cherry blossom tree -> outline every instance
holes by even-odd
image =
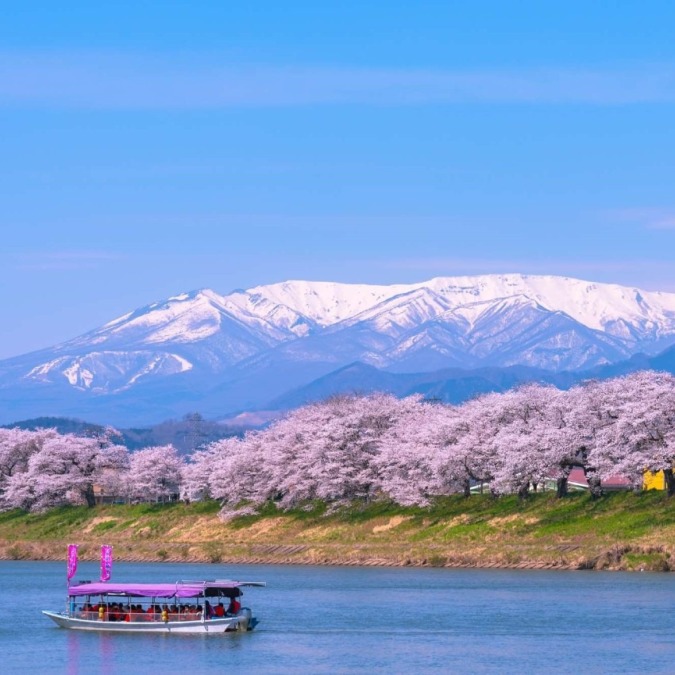
[[[215,447],[209,446],[203,449],[192,452],[186,459],[181,475],[180,498],[187,503],[212,498],[213,496],[210,486],[210,482],[219,454]]]
[[[492,486],[496,493],[517,493],[521,498],[526,497],[531,487],[536,486],[546,480],[557,463],[557,458],[552,455],[547,443],[546,429],[548,424],[549,410],[550,403],[555,400],[558,390],[551,387],[534,384],[522,387],[501,395],[501,403],[497,414],[491,417],[492,422],[497,425],[493,435],[496,455]]]
[[[377,486],[377,479],[372,461],[377,453],[377,440],[393,422],[391,404],[396,400],[392,397],[377,395],[370,397],[336,397],[322,403],[307,406],[294,412],[262,434],[261,441],[269,447],[272,466],[272,478],[281,505],[285,507],[307,500],[319,499],[329,502],[358,499],[367,501],[373,497]]]
[[[427,505],[432,497],[455,490],[467,477],[463,464],[455,465],[452,461],[452,453],[444,452],[456,433],[457,419],[453,407],[442,404],[422,401],[420,397],[410,397],[398,403],[395,410],[395,422],[383,435],[379,443],[379,452],[374,460],[381,491],[394,501],[403,505]]]
[[[645,470],[664,471],[669,496],[675,492],[673,477],[673,464],[675,460],[675,378],[670,374],[648,371],[635,373],[603,383],[608,414],[613,423],[604,425],[598,432],[598,445],[594,456],[602,474],[617,473],[627,478],[636,489],[641,487]]]
[[[30,455],[25,471],[13,474],[6,482],[4,498],[9,505],[30,510],[41,510],[65,504],[82,502],[91,507],[95,505],[94,486],[105,471],[122,470],[126,467],[128,459],[127,450],[122,446],[110,444],[107,438],[78,437],[71,434],[63,435],[54,432],[46,434],[38,450]]]
[[[232,506],[244,502],[260,504],[274,498],[278,490],[274,475],[276,460],[270,439],[270,429],[263,432],[249,432],[242,439],[232,438],[225,439],[209,445],[209,451],[213,453],[208,481],[210,494],[224,504]]]
[[[29,457],[39,449],[46,434],[57,434],[54,430],[38,432],[16,428],[0,429],[0,477],[7,477],[26,470]]]
[[[40,449],[47,437],[53,437],[58,434],[54,429],[33,431],[16,428],[0,429],[0,509],[13,508],[14,500],[13,493],[21,483],[21,478],[12,479],[13,476],[23,474],[27,471],[30,457]],[[6,494],[8,483],[10,487],[10,494]]]
[[[373,499],[382,487],[376,460],[380,453],[381,438],[396,422],[407,404],[391,396],[376,395],[368,397],[338,397],[296,410],[264,431],[247,434],[243,439],[228,439],[208,446],[210,455],[196,458],[203,468],[190,469],[197,475],[201,470],[209,473],[208,483],[211,494],[225,503],[233,504],[243,500],[258,503],[273,499],[282,509],[316,499],[330,502]]]
[[[465,403],[459,407],[458,414],[460,421],[454,432],[452,442],[446,446],[447,458],[445,466],[446,472],[451,466],[458,478],[465,474],[465,493],[467,495],[470,483],[487,484],[490,490],[494,491],[493,483],[499,460],[498,447],[496,437],[500,427],[505,401],[503,394],[491,393],[483,395]]]
[[[312,479],[316,486],[316,497],[327,502],[361,500],[367,502],[374,498],[379,485],[375,460],[379,453],[380,438],[395,422],[400,405],[396,398],[388,395],[377,394],[365,397],[340,397],[327,402],[325,410],[319,414],[328,416],[314,434],[305,436],[308,441],[304,451],[298,458],[301,463],[308,462]]]
[[[592,381],[574,387],[565,394],[563,401],[564,410],[558,409],[560,425],[558,430],[560,441],[568,451],[561,455],[561,462],[568,476],[567,469],[577,466],[583,470],[592,498],[597,499],[603,494],[602,483],[603,473],[607,478],[606,463],[601,464],[602,455],[597,450],[602,447],[602,430],[614,423],[613,413],[608,400],[608,392],[606,382]]]
[[[149,447],[135,451],[129,457],[128,484],[128,494],[130,499],[137,501],[168,501],[172,495],[179,493],[183,466],[184,464],[173,445],[169,445]]]

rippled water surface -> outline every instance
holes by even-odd
[[[82,633],[60,629],[40,613],[42,609],[62,609],[65,604],[65,563],[31,562],[0,562],[2,587],[0,623],[0,672],[5,673],[210,673],[227,671],[260,673],[451,672],[584,672],[675,673],[675,574],[469,570],[159,564],[117,563],[113,570],[113,581],[169,581],[205,578],[233,578],[268,581],[268,587],[247,589],[243,598],[262,622],[253,633],[215,636],[121,635]],[[98,566],[93,563],[81,563],[77,579],[97,579]]]

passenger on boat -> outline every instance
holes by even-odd
[[[93,614],[92,608],[90,603],[84,603],[81,609],[80,618],[85,619],[92,619],[97,618],[97,614],[95,617]]]
[[[238,614],[241,608],[241,604],[235,596],[230,599],[230,603],[227,610],[227,614],[234,615]]]
[[[217,606],[215,608],[214,613],[216,617],[224,617],[225,615],[225,610],[224,606],[222,602],[219,602]]]
[[[207,619],[211,619],[214,615],[214,610],[208,600],[206,600],[205,603],[205,609],[204,607],[205,614],[205,618]]]

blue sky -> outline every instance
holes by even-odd
[[[45,347],[78,335],[136,307],[194,288],[209,287],[221,292],[294,278],[375,283],[412,282],[443,275],[515,272],[564,275],[675,292],[675,56],[674,3],[502,2],[247,2],[77,3],[34,2],[6,9],[0,27],[0,221],[0,297],[5,329],[0,334],[0,359]]]

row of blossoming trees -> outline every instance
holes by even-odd
[[[436,496],[458,493],[469,495],[471,486],[481,482],[492,494],[516,493],[523,497],[547,481],[556,481],[558,496],[566,494],[568,477],[573,467],[582,467],[594,497],[602,494],[602,482],[611,476],[622,475],[634,488],[641,488],[644,470],[664,470],[669,495],[675,493],[675,377],[650,370],[611,380],[593,381],[564,392],[548,386],[531,385],[504,393],[487,394],[456,407],[413,397],[400,400],[388,395],[338,397],[298,409],[266,429],[213,443],[182,460],[171,445],[127,453],[110,435],[97,439],[59,435],[54,430],[34,431],[5,430],[0,433],[0,508],[42,509],[73,501],[93,503],[93,485],[99,485],[107,492],[131,500],[165,499],[178,483],[184,500],[215,498],[231,509],[243,503],[256,506],[273,500],[280,508],[289,508],[314,499],[330,503],[387,498],[403,505],[426,505]]]
[[[30,431],[15,429],[0,429],[0,510],[19,508],[36,511],[71,503],[95,506],[95,486],[103,493],[131,501],[160,501],[168,499],[180,483],[183,461],[172,446],[152,447],[130,454],[125,447],[115,443],[117,432],[111,431],[99,437],[82,437],[69,434],[59,434],[53,428]]]

